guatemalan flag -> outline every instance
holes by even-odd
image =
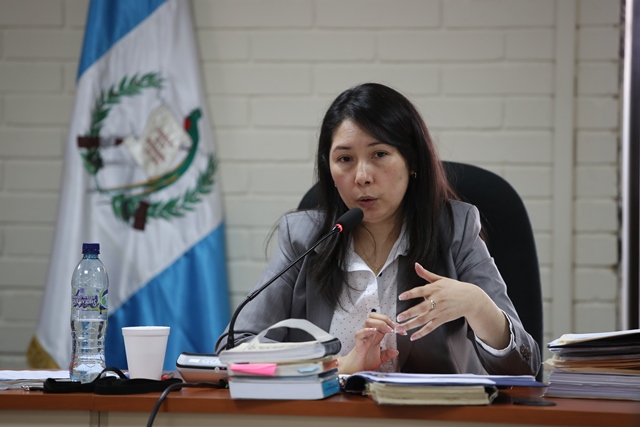
[[[32,367],[69,367],[71,347],[70,316],[72,272],[80,259],[82,242],[98,242],[101,246],[101,258],[109,275],[108,309],[109,314],[106,344],[106,365],[127,368],[121,327],[141,325],[165,325],[171,327],[164,367],[173,370],[180,352],[213,353],[215,341],[229,321],[223,214],[215,147],[202,86],[189,2],[182,0],[91,0],[78,73],[76,100],[67,143],[56,231],[38,328],[26,355]]]

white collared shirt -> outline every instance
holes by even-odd
[[[395,320],[396,316],[396,283],[398,268],[398,256],[407,254],[408,246],[408,240],[404,227],[398,237],[377,277],[371,269],[353,249],[353,240],[351,243],[347,257],[347,282],[349,286],[343,289],[330,326],[330,334],[339,339],[343,345],[339,355],[343,356],[349,353],[355,346],[355,333],[362,328],[371,311],[374,310]],[[396,334],[386,334],[380,344],[382,350],[389,348],[397,348]],[[397,371],[396,359],[392,359],[380,367],[377,371],[392,372]]]

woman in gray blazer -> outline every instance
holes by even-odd
[[[428,130],[418,111],[406,97],[384,85],[369,83],[348,89],[334,100],[323,119],[317,153],[316,170],[319,187],[319,209],[284,214],[278,229],[278,248],[255,288],[260,287],[309,248],[335,225],[337,218],[351,208],[359,207],[364,213],[364,221],[345,236],[328,239],[271,285],[245,307],[236,320],[236,342],[245,340],[283,319],[304,317],[342,341],[338,371],[346,373],[368,370],[436,373],[519,374],[535,375],[540,367],[540,351],[535,341],[525,330],[506,292],[506,286],[482,239],[478,210],[473,206],[459,201],[450,186]],[[309,338],[299,331],[280,329],[270,332],[269,338],[278,341],[303,341]],[[224,348],[226,341],[223,335],[216,350]]]

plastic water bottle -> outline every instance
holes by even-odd
[[[82,247],[83,257],[75,269],[72,276],[71,321],[72,347],[71,361],[69,369],[71,381],[92,382],[102,371],[105,367],[105,342],[108,313],[108,277],[105,267],[99,258],[100,246],[96,243],[84,243]]]

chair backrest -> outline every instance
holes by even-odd
[[[543,346],[543,310],[539,267],[533,231],[526,209],[519,195],[509,183],[497,174],[473,165],[443,161],[444,166],[450,183],[461,199],[476,206],[480,213],[487,245],[492,256],[507,285],[507,292],[515,307],[525,328],[537,342],[542,352]],[[309,209],[317,206],[316,183],[303,197],[297,209]],[[541,369],[538,379],[543,375]]]
[[[498,268],[506,283],[508,295],[512,301],[525,328],[537,342],[541,352],[543,348],[543,312],[539,265],[533,231],[525,206],[517,192],[507,181],[497,174],[473,165],[453,162],[443,162],[449,181],[461,199],[476,206],[479,210],[488,248]]]

